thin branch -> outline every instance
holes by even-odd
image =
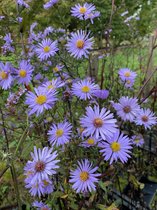
[[[144,84],[141,88],[137,95],[138,98],[142,93],[145,87],[150,80],[154,74],[155,72],[156,74],[157,68],[155,68],[155,69],[151,74]]]

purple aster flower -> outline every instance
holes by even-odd
[[[72,88],[72,94],[73,94],[79,98],[83,100],[91,99],[93,96],[96,90],[97,91],[99,88],[100,87],[96,84],[86,79],[79,81],[75,83],[73,83]]]
[[[129,80],[134,80],[136,78],[137,74],[129,69],[127,68],[122,68],[124,69],[120,69],[118,73],[120,77],[120,78],[122,81]]]
[[[124,86],[127,88],[132,88],[132,86],[133,86],[135,81],[133,80],[135,79],[126,79],[124,83]]]
[[[152,126],[157,124],[157,117],[154,116],[156,115],[152,112],[151,111],[150,109],[140,109],[140,110],[136,116],[136,117],[135,121],[136,125],[143,125],[145,129],[150,129]]]
[[[87,3],[84,3],[82,7],[80,4],[76,4],[75,6],[71,8],[71,15],[80,19],[81,20],[85,19],[85,15],[88,16],[86,15],[91,13],[96,9],[94,5],[90,3],[91,4]]]
[[[26,96],[26,100],[25,103],[30,106],[29,107],[30,111],[29,110],[29,115],[36,113],[38,117],[44,110],[46,110],[51,109],[54,105],[57,99],[56,96],[56,91],[52,91],[52,90],[47,91],[46,89],[42,87],[37,87],[39,88],[34,88],[35,93],[29,91]]]
[[[52,81],[49,81],[44,84],[43,85],[44,88],[46,88],[46,90],[57,90],[55,89],[63,87],[65,83],[63,82],[58,78],[56,79],[52,79]]]
[[[7,42],[6,43],[10,44],[14,41],[11,39],[11,34],[9,33],[5,35],[3,39],[5,39],[3,40]]]
[[[6,17],[1,15],[0,18],[0,20],[2,20]]]
[[[49,194],[53,192],[54,188],[54,187],[51,180],[49,179],[40,180],[36,180],[32,181],[31,179],[26,180],[25,178],[26,188],[30,189],[29,191],[32,196],[36,196],[36,195],[40,197],[41,197],[41,195]]]
[[[44,31],[44,37],[48,36],[50,34],[54,31],[54,28],[53,28],[51,26],[47,27]]]
[[[48,206],[41,201],[40,202],[36,201],[34,203],[33,201],[33,205],[32,203],[33,207],[37,207],[37,210],[51,210]]]
[[[8,62],[5,64],[4,64],[0,62],[0,86],[3,87],[1,88],[5,90],[10,88],[13,80],[13,77],[11,75],[11,71],[12,67],[10,63]]]
[[[45,185],[44,180],[51,184],[51,181],[48,181],[50,176],[54,174],[56,174],[56,170],[54,170],[60,167],[56,164],[60,161],[58,160],[56,160],[57,155],[58,155],[56,151],[54,152],[52,152],[53,148],[44,147],[42,150],[39,148],[34,147],[34,153],[31,153],[31,155],[33,160],[28,162],[28,164],[26,168],[24,168],[26,174],[27,172],[27,170],[32,172],[31,173],[30,178],[24,181],[28,182],[29,179],[29,183],[31,185],[37,182],[42,182],[44,186]]]
[[[93,24],[93,22],[94,24],[93,19],[99,17],[100,16],[100,12],[99,11],[96,11],[89,13],[85,15],[85,20],[90,19],[91,23]]]
[[[53,68],[53,72],[56,73],[60,72],[63,68],[65,66],[61,65],[57,65]]]
[[[86,108],[86,115],[83,116],[80,120],[81,127],[85,128],[83,132],[86,136],[90,136],[95,135],[96,139],[100,137],[105,140],[107,136],[108,137],[112,137],[114,133],[115,133],[117,129],[116,130],[117,125],[115,124],[117,121],[117,120],[113,118],[113,114],[106,110],[106,108],[104,108],[100,109],[99,106],[94,106],[94,109],[90,106]]]
[[[7,34],[5,34],[7,35],[3,37],[5,38],[3,38],[6,43],[2,46],[3,52],[4,53],[8,52],[6,51],[14,52],[15,48],[14,50],[14,46],[13,48],[11,45],[13,41],[11,38],[11,34],[9,33]]]
[[[18,17],[16,18],[17,22],[21,23],[23,20],[23,18],[22,17]]]
[[[34,76],[34,80],[37,80],[38,81],[43,79],[43,75],[39,73]]]
[[[45,4],[43,5],[44,9],[48,9],[55,5],[57,3],[58,3],[59,0],[51,0],[49,1]]]
[[[144,140],[142,135],[140,134],[132,136],[131,141],[132,139],[132,143],[138,147],[140,147],[144,144]]]
[[[49,139],[49,140],[52,145],[53,147],[53,145],[57,145],[58,146],[63,145],[69,142],[72,131],[72,125],[68,122],[66,121],[62,123],[54,124],[52,125],[50,130],[48,131]]]
[[[101,99],[106,99],[109,95],[109,91],[107,90],[97,90],[94,92],[94,96]]]
[[[130,155],[132,147],[132,143],[128,136],[122,134],[121,135],[119,130],[117,130],[117,131],[112,138],[108,137],[106,139],[106,143],[105,141],[99,144],[99,145],[102,149],[99,151],[103,153],[104,159],[104,160],[108,161],[110,158],[110,163],[111,165],[113,161],[118,161],[119,158],[122,163],[128,162],[127,161],[129,157],[130,159]]]
[[[87,34],[83,31],[81,30],[75,33],[71,33],[71,37],[72,38],[68,39],[68,43],[66,45],[68,52],[73,56],[78,59],[82,58],[83,56],[87,58],[89,53],[89,50],[92,49],[93,42],[93,38],[89,38],[89,33]]]
[[[43,60],[47,60],[49,57],[54,56],[59,49],[58,49],[57,45],[57,41],[52,42],[52,40],[48,38],[49,39],[44,39],[39,45],[37,49],[35,50],[37,54],[39,59]]]
[[[72,188],[77,192],[75,193],[86,192],[91,192],[96,190],[95,182],[96,184],[99,181],[97,177],[98,177],[102,174],[94,173],[97,171],[98,167],[91,167],[93,166],[86,158],[83,162],[83,160],[79,162],[78,160],[78,166],[76,170],[70,172],[70,178],[69,182],[74,184],[72,186]]]
[[[86,140],[80,143],[79,145],[86,148],[91,147],[97,145],[98,142],[102,140],[100,138],[98,139],[94,136],[92,136],[90,137]]]
[[[121,120],[127,121],[127,120],[131,122],[133,122],[136,116],[140,109],[140,107],[137,102],[138,101],[137,98],[129,98],[128,96],[124,96],[119,99],[119,103],[113,103],[113,106],[116,111],[117,111],[117,115],[123,119]]]
[[[20,5],[21,6],[25,6],[23,7],[29,8],[29,5],[23,0],[16,0],[18,2],[16,3]]]
[[[16,79],[18,80],[19,84],[24,84],[28,85],[31,80],[32,76],[32,73],[34,69],[32,65],[27,61],[24,60],[19,63],[19,68],[20,69],[16,70],[16,75],[17,73]]]

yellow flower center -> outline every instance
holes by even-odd
[[[130,77],[131,75],[132,74],[128,71],[124,73],[125,78],[126,77]]]
[[[47,88],[48,90],[53,89],[54,89],[54,86],[53,85],[49,85]]]
[[[83,49],[84,45],[84,41],[82,40],[77,40],[76,45],[77,48],[82,49]]]
[[[24,76],[25,78],[27,74],[26,70],[21,69],[19,72],[20,77],[24,78]]]
[[[139,143],[140,140],[139,139],[135,139],[134,141],[135,143]]]
[[[111,144],[111,148],[113,152],[118,152],[120,149],[120,144],[118,142],[114,142]]]
[[[80,174],[80,177],[81,181],[86,181],[89,177],[89,176],[88,172],[84,171],[83,170]]]
[[[84,86],[81,88],[82,92],[87,93],[91,90],[90,89],[88,86]]]
[[[58,67],[54,67],[53,70],[54,72],[58,72],[59,70],[59,68]]]
[[[63,129],[58,129],[56,132],[56,136],[59,137],[61,137],[62,136],[64,132]]]
[[[47,53],[50,51],[50,47],[49,46],[45,46],[44,48],[44,52]]]
[[[94,139],[90,138],[87,140],[87,142],[89,145],[93,145],[95,143]]]
[[[37,95],[36,102],[36,103],[41,105],[45,103],[47,99],[48,98],[44,95],[39,95],[38,97]]]
[[[0,77],[3,79],[7,79],[8,78],[8,74],[4,71],[0,72]]]
[[[83,14],[88,10],[84,7],[80,7],[79,11],[80,11],[81,14]]]
[[[102,127],[103,123],[102,119],[100,118],[95,118],[93,123],[96,128]]]
[[[44,186],[48,186],[49,184],[50,183],[45,180],[43,180],[43,182]]]

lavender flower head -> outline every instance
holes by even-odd
[[[127,121],[133,122],[136,116],[140,109],[140,107],[137,102],[138,101],[137,98],[129,98],[128,96],[124,96],[119,99],[119,103],[114,103],[112,104],[114,108],[117,112],[117,114],[122,120]]]
[[[54,190],[54,185],[53,185],[51,180],[50,179],[36,180],[32,181],[31,179],[27,180],[25,178],[25,182],[26,184],[25,186],[28,190],[29,188],[29,191],[32,196],[36,196],[41,197],[41,195],[49,194],[53,192]]]
[[[132,140],[133,145],[136,145],[138,147],[142,147],[144,143],[144,140],[142,135],[140,134],[132,136],[131,140]]]
[[[70,178],[69,182],[72,183],[73,183],[72,188],[78,193],[82,192],[82,193],[90,191],[89,192],[95,191],[96,189],[95,183],[97,183],[99,181],[98,178],[100,175],[99,173],[94,173],[97,171],[98,167],[93,167],[92,163],[91,163],[86,159],[79,162],[78,161],[78,166],[76,170],[72,170],[70,174]]]
[[[52,80],[47,82],[44,84],[43,85],[44,88],[46,88],[46,90],[57,90],[55,89],[63,87],[65,83],[58,78],[56,79],[52,79]]]
[[[54,67],[53,68],[53,73],[57,73],[61,71],[62,70],[64,66],[59,64]]]
[[[31,162],[31,166],[34,172],[33,177],[31,181],[32,183],[35,180],[41,181],[44,180],[48,180],[50,175],[56,174],[56,170],[54,170],[60,167],[57,165],[56,164],[61,161],[57,160],[55,160],[57,156],[57,152],[56,151],[52,153],[53,148],[44,147],[41,151],[40,147],[38,150],[35,146],[34,148],[34,153],[31,153],[31,154],[33,161]]]
[[[45,4],[43,6],[45,10],[46,8],[46,10],[52,7],[57,3],[60,1],[58,0],[51,0],[49,1]]]
[[[13,78],[11,74],[12,68],[11,64],[8,62],[5,64],[4,64],[0,62],[0,87],[2,87],[2,89],[6,90],[10,88],[13,80]]]
[[[47,206],[49,205],[44,204],[42,201],[38,202],[39,201],[34,201],[32,205],[33,207],[37,207],[37,210],[52,210]]]
[[[132,143],[130,139],[126,136],[122,134],[121,135],[119,130],[117,130],[117,131],[112,138],[108,137],[107,136],[106,141],[103,142],[99,145],[102,149],[99,151],[103,153],[104,159],[105,160],[107,161],[110,160],[110,164],[112,164],[114,160],[115,161],[117,162],[119,158],[122,163],[128,162],[127,161],[129,157],[130,159],[130,155],[132,147]]]
[[[95,92],[95,91],[99,90],[99,86],[96,84],[86,79],[79,81],[75,83],[73,83],[72,88],[72,94],[83,100],[91,99],[94,96]]]
[[[16,0],[18,5],[23,6],[26,8],[29,8],[29,5],[23,0]]]
[[[70,140],[71,135],[72,131],[72,125],[68,122],[66,121],[62,123],[54,124],[52,125],[50,130],[48,131],[49,139],[49,140],[53,147],[55,145],[58,146],[63,145],[69,142]]]
[[[90,136],[88,139],[80,143],[79,145],[86,148],[92,147],[97,145],[99,141],[100,143],[101,139],[101,138],[98,139],[94,136]]]
[[[80,4],[76,4],[75,6],[71,8],[71,15],[80,19],[81,20],[85,19],[85,15],[86,17],[87,15],[92,13],[96,9],[94,5],[90,3],[91,4],[87,3],[84,3],[82,7]]]
[[[68,52],[77,59],[81,59],[83,56],[87,58],[89,53],[89,50],[92,49],[93,42],[93,38],[89,38],[89,32],[87,35],[84,31],[80,30],[75,33],[71,33],[71,37],[68,41],[66,45]]]
[[[13,40],[11,38],[11,34],[9,33],[7,34],[6,34],[4,38],[3,38],[5,42],[6,43],[2,46],[3,52],[3,53],[10,52],[14,52],[15,49],[14,48],[11,44],[12,44]]]
[[[37,117],[38,116],[45,110],[51,109],[54,105],[57,100],[56,95],[57,94],[56,91],[52,91],[52,90],[47,91],[46,89],[42,87],[39,87],[34,89],[35,93],[29,91],[26,96],[26,100],[25,102],[29,107],[29,115],[36,113]]]
[[[34,69],[34,67],[27,61],[24,60],[20,62],[19,65],[19,69],[14,71],[16,71],[16,78],[19,84],[24,84],[28,85],[32,78],[32,73]]]
[[[113,118],[113,114],[106,110],[106,108],[99,109],[101,108],[98,106],[94,106],[94,108],[93,108],[89,106],[89,107],[86,108],[86,115],[82,116],[80,120],[80,124],[84,129],[83,133],[81,133],[87,135],[85,136],[90,136],[95,135],[96,139],[100,137],[105,140],[107,136],[108,137],[112,137],[115,132],[116,132],[117,128],[116,129],[117,125],[116,124],[117,120]]]
[[[152,113],[150,109],[140,109],[140,110],[136,116],[136,117],[135,121],[136,125],[141,125],[141,126],[143,125],[145,129],[150,129],[153,125],[157,125],[157,118],[153,112]]]
[[[25,167],[24,168],[24,173],[26,176],[25,182],[26,184],[26,188],[30,188],[30,191],[31,195],[36,196],[37,194],[40,198],[41,195],[50,193],[53,191],[53,187],[52,182],[50,179],[50,176],[54,174],[56,174],[56,169],[60,167],[56,164],[60,161],[58,160],[56,160],[57,155],[57,151],[53,152],[52,151],[53,148],[44,147],[41,151],[40,147],[38,150],[35,146],[34,148],[34,153],[31,153],[32,159],[32,161],[28,161]]]
[[[127,88],[131,89],[134,84],[135,80],[133,79],[126,79],[124,83],[124,86]]]
[[[105,99],[109,96],[109,91],[107,90],[96,90],[94,93],[94,95],[96,98]]]
[[[90,19],[91,23],[93,24],[94,23],[93,20],[98,17],[100,16],[100,12],[98,11],[93,11],[93,12],[86,14],[84,18],[86,19],[84,20]]]
[[[136,78],[137,74],[134,72],[127,68],[122,68],[124,69],[120,69],[118,73],[121,80],[123,81],[130,80],[134,80]]]
[[[51,57],[55,55],[58,50],[59,50],[57,46],[57,41],[52,42],[52,40],[48,38],[49,39],[45,39],[39,44],[37,49],[35,49],[35,51],[37,55],[40,60],[46,60]]]

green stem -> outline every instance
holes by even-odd
[[[17,179],[16,174],[15,168],[13,163],[12,161],[10,168],[11,172],[14,185],[16,195],[18,206],[18,210],[22,210],[22,208],[20,196],[19,192]]]
[[[14,155],[16,156],[17,153],[22,143],[25,136],[28,131],[29,126],[28,128],[27,126],[21,137],[16,148]]]

